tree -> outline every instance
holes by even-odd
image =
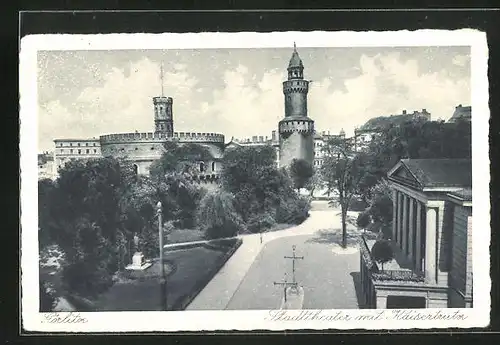
[[[373,259],[377,262],[381,264],[381,268],[383,272],[383,269],[384,271],[383,264],[389,262],[392,260],[394,255],[390,242],[386,240],[379,240],[374,243],[374,244],[372,248],[372,253]]]
[[[53,309],[56,303],[56,299],[53,292],[52,288],[50,287],[48,283],[43,280],[39,279],[39,308],[40,312],[49,312],[53,311]]]
[[[314,173],[311,178],[310,178],[306,184],[305,188],[309,189],[310,196],[313,197],[315,189],[319,189],[324,188],[324,183],[322,175],[320,169],[314,169]]]
[[[341,209],[342,233],[342,247],[347,247],[347,213],[350,204],[354,196],[359,195],[359,182],[363,179],[365,172],[364,166],[368,157],[363,153],[356,153],[351,142],[341,138],[331,138],[326,144],[323,149],[325,155],[323,164],[321,169],[323,178],[326,184],[328,193],[333,194],[333,198],[330,203],[332,205],[339,205]]]
[[[314,171],[312,165],[307,161],[303,159],[293,159],[290,165],[290,175],[294,184],[294,186],[298,191],[306,185],[313,175]]]
[[[150,167],[150,175],[154,178],[161,178],[168,173],[179,173],[186,176],[193,177],[199,174],[199,163],[204,162],[213,161],[214,158],[209,149],[204,146],[198,144],[190,143],[180,145],[176,142],[172,141],[167,141],[164,145],[164,151],[160,159],[152,163]]]
[[[362,229],[366,229],[370,223],[371,222],[370,215],[366,212],[360,212],[356,221],[357,226]]]
[[[197,221],[200,228],[205,231],[206,237],[210,239],[219,238],[232,237],[236,235],[243,226],[242,220],[234,207],[234,198],[231,194],[219,189],[207,193],[202,200],[197,215]]]
[[[122,256],[121,250],[123,239],[122,227],[123,219],[121,212],[120,201],[125,191],[136,181],[136,176],[132,172],[131,166],[114,158],[101,158],[88,160],[76,160],[68,162],[60,171],[59,177],[52,187],[49,200],[45,204],[47,209],[42,211],[45,218],[40,226],[50,229],[50,237],[65,254],[66,262],[63,268],[62,281],[73,291],[85,295],[95,295],[111,284],[112,274],[119,269]]]

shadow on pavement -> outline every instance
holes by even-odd
[[[360,272],[351,272],[350,274],[353,280],[354,285],[357,299],[358,307],[360,309],[367,309],[363,302],[362,301],[361,280],[361,276]]]
[[[317,231],[314,237],[306,241],[310,243],[331,244],[335,244],[342,245],[342,231],[339,229],[334,230],[332,229],[326,229]],[[348,246],[356,245],[360,238],[361,233],[357,231],[355,232],[351,230],[347,230],[346,238]]]

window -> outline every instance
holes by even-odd
[[[138,149],[136,146],[135,148],[136,152]]]
[[[94,149],[94,153],[97,153],[97,151],[98,150]]]
[[[205,169],[204,164],[205,163],[201,162],[199,168],[200,172],[204,172]]]
[[[85,146],[88,146],[88,143],[86,143]]]
[[[73,149],[70,149],[70,153],[73,153]]]
[[[96,143],[93,143],[93,146],[96,146]]]
[[[60,152],[61,154],[64,153],[64,149],[61,149]]]
[[[212,162],[212,171],[215,171],[215,162]]]
[[[77,147],[80,147],[80,143],[76,144],[79,146]]]
[[[133,166],[133,168],[134,174],[137,175],[138,173],[138,167],[135,163]]]
[[[86,150],[87,155],[90,151],[89,149],[86,149]]]
[[[71,142],[70,145],[71,146],[73,146]]]
[[[78,152],[78,154],[81,154],[81,149],[79,149]]]

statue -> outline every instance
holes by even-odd
[[[134,248],[135,252],[139,252],[139,238],[136,232],[134,235]]]

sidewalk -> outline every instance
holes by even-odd
[[[243,242],[239,248],[201,292],[200,292],[185,310],[224,310],[235,293],[250,267],[261,250],[267,242],[283,237],[310,234],[325,228],[335,226],[341,221],[335,218],[335,209],[325,211],[311,211],[310,216],[305,222],[299,225],[288,229],[263,234],[263,244],[260,243],[260,234],[245,235],[239,236]]]

